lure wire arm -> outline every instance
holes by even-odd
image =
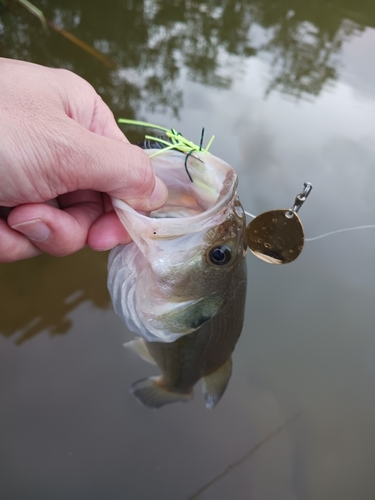
[[[292,218],[294,214],[298,214],[297,213],[302,206],[306,200],[312,189],[312,184],[308,182],[305,182],[304,185],[302,192],[297,195],[295,199],[293,207],[288,211],[286,213],[287,218]]]

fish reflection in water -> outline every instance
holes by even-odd
[[[168,186],[169,195],[166,205],[148,216],[138,213],[121,200],[113,199],[113,204],[120,219],[133,239],[131,244],[117,247],[110,253],[108,285],[115,311],[125,320],[130,330],[140,336],[126,344],[144,359],[157,364],[162,375],[134,382],[132,393],[146,406],[156,408],[171,402],[188,400],[192,398],[194,385],[202,378],[206,407],[211,409],[218,403],[229,382],[232,366],[231,355],[242,330],[246,290],[246,249],[245,238],[246,222],[244,212],[236,192],[237,174],[228,164],[205,151],[200,151],[188,156],[177,150],[159,151],[154,157],[155,149],[148,149],[155,172]],[[186,166],[193,181],[187,177]]]

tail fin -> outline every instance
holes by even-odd
[[[132,384],[131,389],[132,394],[144,405],[150,408],[159,408],[165,404],[182,401],[183,402],[189,401],[193,396],[193,391],[187,394],[183,394],[171,392],[163,388],[161,384],[161,377],[152,377],[140,380]]]

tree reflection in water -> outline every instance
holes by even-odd
[[[338,76],[340,51],[344,41],[363,30],[375,16],[375,5],[365,0],[331,0],[313,0],[307,3],[296,0],[273,1],[255,0],[198,1],[190,0],[113,0],[109,9],[99,0],[88,2],[73,0],[45,0],[38,5],[49,19],[107,55],[118,64],[119,71],[109,71],[75,47],[52,31],[48,44],[39,23],[16,5],[2,17],[0,27],[0,53],[4,56],[27,59],[44,64],[72,69],[90,81],[101,93],[112,109],[134,117],[141,104],[145,110],[168,109],[177,114],[182,101],[179,78],[185,70],[189,79],[217,87],[229,87],[245,59],[261,54],[271,56],[273,69],[267,92],[278,90],[297,97],[315,96]],[[262,28],[264,42],[257,41],[252,28]]]
[[[0,12],[0,56],[28,60],[49,66],[69,68],[82,76],[95,87],[117,116],[138,117],[140,112],[160,110],[177,115],[182,103],[181,81],[185,78],[213,87],[229,88],[240,72],[246,60],[256,56],[271,59],[271,76],[266,92],[278,91],[300,98],[317,95],[338,77],[340,65],[340,51],[344,42],[365,29],[375,18],[375,3],[364,0],[312,0],[306,3],[295,0],[206,0],[112,0],[109,8],[101,0],[39,0],[36,4],[50,20],[100,51],[117,63],[118,69],[113,71],[53,31],[47,38],[38,20],[16,4]],[[0,300],[1,333],[7,336],[19,332],[18,343],[47,330],[52,334],[65,333],[70,327],[68,315],[79,303],[90,301],[102,309],[110,306],[106,287],[106,256],[86,251],[62,260],[43,256],[30,261],[0,266]]]
[[[94,306],[104,309],[110,307],[110,298],[106,288],[107,266],[107,253],[95,253],[86,249],[73,255],[63,258],[56,258],[44,255],[35,258],[6,265],[0,265],[0,334],[9,337],[15,334],[16,344],[21,344],[42,332],[47,332],[52,336],[65,333],[71,328],[70,312],[83,302],[90,301]]]

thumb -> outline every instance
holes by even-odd
[[[136,210],[151,211],[161,207],[166,201],[168,194],[165,184],[155,176],[149,157],[142,149],[127,142],[108,138],[87,130],[77,124],[80,133],[75,135],[75,140],[73,144],[80,144],[70,151],[68,165],[63,166],[67,169],[69,190],[88,189],[107,193],[112,196],[122,199]]]

